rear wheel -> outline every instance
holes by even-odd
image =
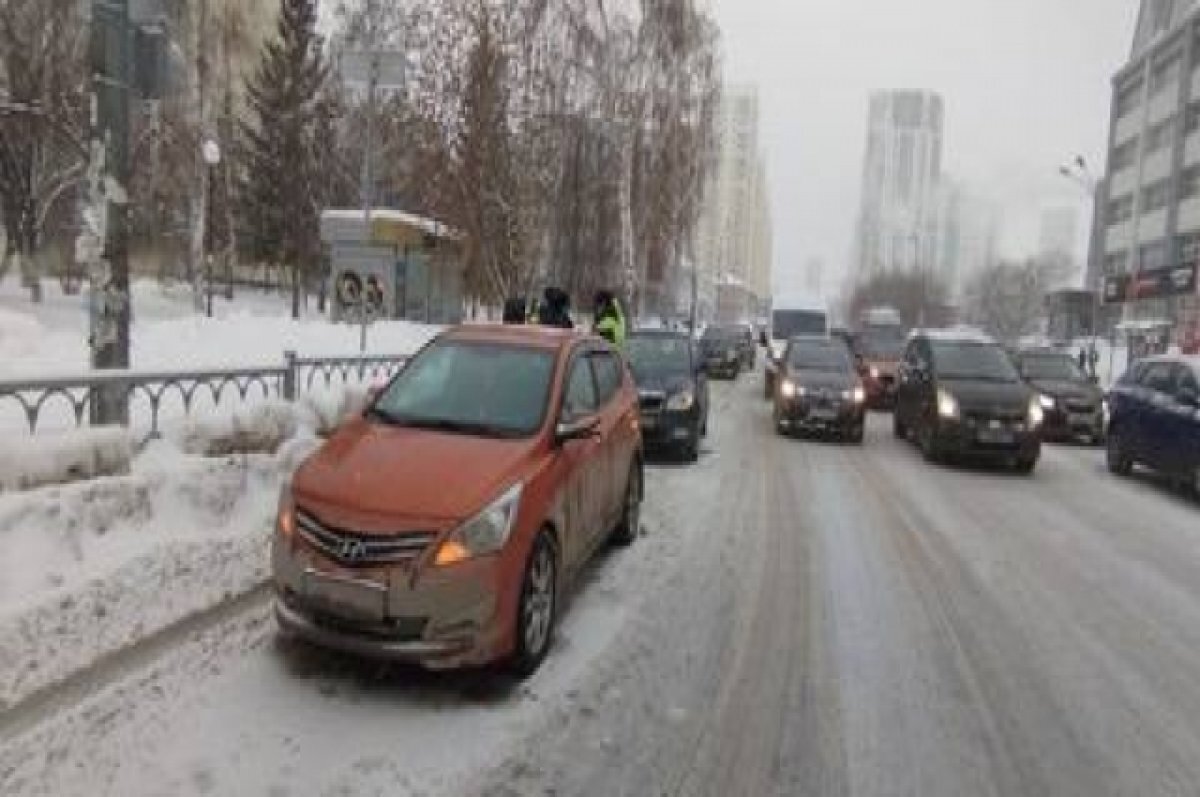
[[[1110,472],[1115,475],[1122,476],[1127,476],[1132,472],[1133,462],[1126,449],[1123,439],[1123,435],[1116,430],[1110,430],[1107,442],[1107,465]]]
[[[1035,470],[1038,460],[1035,456],[1031,458],[1018,458],[1015,462],[1014,469],[1018,474],[1025,475],[1031,475]]]
[[[615,545],[628,546],[634,542],[640,530],[640,510],[642,497],[640,468],[636,463],[631,470],[628,480],[621,521],[613,531],[612,540]]]
[[[698,432],[694,437],[685,444],[683,453],[686,461],[690,463],[694,463],[698,461],[700,453],[700,438]]]
[[[785,436],[787,431],[779,404],[776,401],[773,406],[773,425],[778,435]]]
[[[527,677],[537,670],[547,655],[551,641],[557,606],[557,562],[550,536],[544,529],[535,540],[526,565],[517,612],[516,642],[514,651],[508,667],[519,679]]]
[[[865,436],[865,423],[861,423],[850,429],[847,435],[848,442],[856,445],[860,445],[864,442]]]

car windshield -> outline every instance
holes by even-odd
[[[1075,361],[1071,357],[1063,355],[1043,355],[1041,356],[1025,356],[1020,361],[1021,374],[1027,379],[1042,380],[1082,381],[1086,378]]]
[[[788,364],[793,369],[803,371],[839,372],[846,372],[851,370],[851,361],[845,346],[831,342],[827,344],[812,344],[794,345],[789,356]]]
[[[1007,353],[997,345],[988,343],[948,341],[934,341],[932,345],[936,373],[940,378],[1008,382],[1019,382],[1019,377]]]
[[[555,362],[554,353],[544,350],[511,345],[442,340],[428,347],[411,362],[382,393],[371,408],[370,415],[382,423],[484,436],[519,437],[532,435],[541,425],[545,415]]]
[[[685,374],[691,372],[692,366],[688,340],[671,336],[633,336],[626,342],[625,353],[626,359],[635,376],[670,374]]]

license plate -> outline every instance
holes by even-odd
[[[310,601],[326,608],[332,613],[351,619],[373,620],[378,621],[384,619],[387,590],[385,586],[376,582],[353,579],[318,572],[310,570],[305,573],[305,594]]]
[[[981,443],[990,444],[1010,444],[1014,442],[1015,438],[1014,433],[1010,430],[1002,428],[986,428],[978,431],[978,439]]]
[[[814,420],[823,421],[831,421],[837,419],[837,413],[836,409],[819,407],[812,410],[810,414]]]
[[[1093,422],[1093,416],[1089,414],[1077,413],[1073,413],[1069,415],[1069,423],[1073,426],[1090,426]]]

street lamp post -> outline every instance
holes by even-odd
[[[210,213],[205,213],[205,237],[204,266],[206,314],[210,319],[213,315],[213,281],[211,233],[212,226]],[[219,143],[214,138],[206,138],[201,145],[202,158],[209,173],[209,178],[206,182],[206,189],[211,192],[211,188],[214,184],[213,179],[216,168],[220,165],[222,155]]]

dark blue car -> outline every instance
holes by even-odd
[[[1138,463],[1163,474],[1174,482],[1200,492],[1200,357],[1168,356],[1148,359],[1137,363],[1122,377],[1110,395],[1111,416],[1108,443],[1108,466],[1113,473],[1127,476]]]

